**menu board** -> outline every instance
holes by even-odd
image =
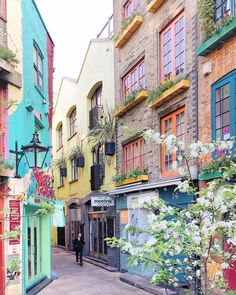
[[[15,230],[15,229],[20,227],[21,222],[20,213],[20,201],[18,200],[9,200],[10,217],[9,222],[9,230],[11,231]],[[9,242],[10,245],[15,245],[20,244],[20,237],[15,239],[10,239]]]

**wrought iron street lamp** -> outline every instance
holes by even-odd
[[[26,158],[27,163],[30,169],[31,168],[42,168],[45,162],[50,147],[46,147],[40,143],[38,132],[36,130],[33,135],[33,137],[30,143],[21,147],[21,151],[18,150],[18,144],[16,140],[15,145],[15,150],[10,150],[10,152],[15,154],[16,156],[16,173],[15,177],[19,178],[20,177],[18,173],[19,164],[24,155]]]

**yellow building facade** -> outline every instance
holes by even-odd
[[[77,80],[63,77],[58,95],[54,103],[53,126],[53,148],[54,170],[54,184],[56,199],[65,201],[65,206],[66,224],[65,228],[58,228],[53,230],[53,244],[63,247],[68,250],[72,250],[72,243],[78,232],[81,232],[86,243],[84,249],[84,255],[92,256],[104,260],[109,260],[107,248],[104,238],[109,235],[114,235],[115,221],[115,214],[114,201],[105,193],[113,188],[112,176],[115,174],[115,155],[111,156],[105,156],[103,145],[98,149],[93,149],[93,145],[88,139],[87,135],[97,121],[104,117],[108,111],[112,111],[114,107],[114,46],[111,39],[102,39],[98,38],[90,41],[79,75]],[[72,151],[80,149],[82,156],[77,168],[76,156],[71,157]],[[97,172],[99,175],[99,186],[97,183]],[[60,177],[64,173],[66,173],[64,177]],[[58,166],[66,169],[60,169]]]

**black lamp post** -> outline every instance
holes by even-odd
[[[18,144],[16,140],[15,146],[15,150],[10,150],[10,152],[15,154],[16,156],[16,175],[15,177],[19,178],[18,170],[19,164],[23,156],[25,156],[29,168],[42,168],[46,159],[49,149],[49,147],[46,147],[41,144],[37,131],[35,131],[33,135],[33,137],[30,143],[21,147],[21,151],[18,151]],[[42,157],[40,160],[39,154],[41,153]]]

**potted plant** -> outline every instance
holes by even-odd
[[[109,156],[113,156],[115,153],[115,118],[112,111],[106,113],[103,118],[98,122],[97,126],[90,130],[90,131],[88,135],[89,139],[89,141],[93,142],[94,146],[94,148],[100,146],[105,145],[105,155]]]
[[[7,169],[12,169],[13,167],[5,160],[1,154],[0,155],[0,175],[4,175]]]
[[[77,144],[77,145],[71,148],[69,155],[69,159],[71,160],[75,158],[76,160],[76,166],[82,168],[85,166],[85,162],[83,154],[82,154],[80,145]]]
[[[66,161],[66,157],[63,155],[61,155],[61,157],[57,159],[53,160],[53,164],[54,168],[59,170],[60,172],[60,176],[62,177],[66,177],[67,175]]]

